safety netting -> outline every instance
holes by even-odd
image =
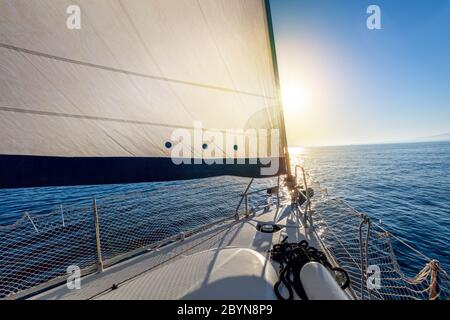
[[[244,209],[243,205],[236,211],[242,198],[242,192],[248,184],[248,179],[229,177],[223,178],[203,179],[185,182],[159,184],[147,191],[101,197],[94,200],[88,205],[61,205],[46,213],[32,211],[24,213],[22,217],[12,225],[0,226],[0,298],[21,298],[66,280],[69,274],[69,267],[77,267],[83,275],[97,271],[99,262],[106,267],[134,256],[190,236],[225,221],[235,221],[236,214],[240,215]],[[247,211],[253,212],[257,209],[276,203],[277,197],[257,192],[249,199]],[[255,180],[249,191],[263,191],[277,182],[275,178]]]
[[[351,291],[355,299],[382,300],[448,300],[450,295],[449,276],[438,261],[428,257],[399,237],[388,231],[386,227],[377,222],[371,220],[369,216],[359,212],[355,209],[342,198],[330,198],[325,189],[321,189],[319,183],[312,183],[319,194],[312,206],[312,216],[314,223],[314,230],[324,246],[338,265],[347,271],[350,278]],[[412,276],[410,269],[400,265],[397,258],[401,255],[408,256],[409,261],[414,261],[415,269],[419,268],[417,273]]]

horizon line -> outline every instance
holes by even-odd
[[[392,141],[370,142],[343,143],[341,144],[331,144],[303,145],[299,144],[295,145],[288,145],[288,148],[294,148],[298,147],[307,148],[333,147],[358,146],[379,145],[407,144],[430,143],[446,142],[450,142],[450,138],[446,139],[440,140],[437,139],[435,140],[429,139],[431,140],[416,140]]]

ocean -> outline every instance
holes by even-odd
[[[328,190],[329,195],[343,197],[359,211],[367,213],[370,217],[426,255],[434,259],[438,259],[446,271],[450,270],[450,250],[449,246],[450,234],[450,141],[429,143],[391,144],[309,148],[295,148],[299,152],[291,157],[296,161],[302,161],[308,172]],[[154,192],[163,200],[170,195],[166,191],[177,186],[188,192],[179,195],[171,194],[171,201],[179,202],[178,207],[188,208],[195,203],[195,217],[201,217],[204,213],[198,209],[198,204],[204,204],[210,214],[213,203],[222,203],[221,211],[232,214],[240,194],[250,180],[236,177],[217,177],[217,178],[177,182],[100,186],[38,188],[17,190],[0,190],[0,226],[14,224],[26,211],[37,215],[47,213],[61,206],[90,206],[94,195],[100,201],[126,194]],[[144,217],[154,214],[152,210],[146,210],[137,206],[129,215]],[[187,210],[178,211],[171,210],[165,219],[179,221],[178,225],[182,225],[182,217],[177,218],[177,214],[184,215]],[[254,189],[264,188],[274,184],[273,178],[256,181]],[[398,257],[400,265],[414,264],[414,257],[406,254]],[[233,198],[233,202],[223,202],[224,195],[229,199]],[[122,202],[118,201],[115,205],[120,206]]]
[[[293,158],[297,160],[301,159],[311,175],[327,189],[329,195],[343,197],[358,211],[366,213],[374,220],[380,223],[392,233],[399,237],[430,258],[439,260],[444,269],[448,272],[450,267],[450,142],[433,142],[429,143],[415,143],[368,145],[310,148],[303,149]],[[405,251],[397,257],[402,266],[415,264],[414,256]]]

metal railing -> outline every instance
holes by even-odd
[[[236,209],[235,218],[237,220],[239,220],[240,216],[239,210],[241,205],[242,205],[242,202],[244,202],[245,208],[245,214],[247,217],[249,213],[248,210],[248,192],[252,185],[254,180],[254,178],[252,178],[245,190],[241,195],[241,198]]]
[[[287,182],[288,188],[292,189],[291,201],[295,213],[299,216],[302,223],[305,228],[313,228],[312,211],[311,206],[312,200],[307,179],[306,178],[306,172],[303,166],[296,165],[294,169],[295,175],[292,180]],[[302,210],[299,205],[298,201],[301,196],[306,201],[301,205],[305,208]],[[301,181],[298,175],[298,169],[301,169],[302,172]]]
[[[264,192],[266,193],[266,196],[272,196],[275,192],[277,196],[276,207],[277,205],[277,211],[280,207],[281,200],[280,191],[280,178],[278,175],[277,182],[277,186],[269,187],[264,188],[250,191],[254,181],[254,178],[251,179],[249,183],[245,189],[243,193],[240,194],[240,200],[236,208],[235,213],[235,220],[239,220],[241,216],[240,208],[244,202],[244,214],[247,218],[250,214],[255,213],[253,209],[249,209],[249,197],[253,195],[259,195]],[[262,209],[270,206],[270,204],[259,204],[258,207]]]
[[[14,299],[24,297],[46,288],[65,282],[68,276],[67,267],[78,266],[82,275],[100,271],[116,263],[137,255],[183,239],[219,224],[234,220],[235,214],[234,207],[243,201],[238,190],[244,187],[246,180],[231,178],[227,180],[223,178],[197,182],[187,182],[176,184],[162,184],[148,191],[116,196],[95,197],[90,204],[83,205],[59,206],[49,213],[27,212],[14,225],[0,226],[0,299]],[[266,198],[262,195],[257,196],[248,188],[246,202],[247,214],[250,210],[250,206],[256,207]],[[261,188],[272,181],[255,181],[251,186]],[[248,199],[248,195],[254,195],[252,200]],[[209,197],[200,197],[207,192]]]
[[[334,262],[347,271],[350,277],[352,295],[358,299],[429,299],[433,300],[440,299],[446,300],[450,298],[450,278],[439,262],[426,256],[398,237],[393,234],[377,223],[372,221],[368,215],[357,211],[342,198],[330,198],[325,188],[324,195],[319,183],[315,181],[306,173],[305,169],[299,166],[302,170],[302,178],[305,186],[312,185],[318,189],[318,194],[314,201],[310,201],[310,209],[309,213],[311,229]],[[414,262],[420,267],[420,260],[426,265],[413,276],[407,276],[399,265],[394,249],[394,245],[405,251],[405,256],[415,256]]]
[[[266,208],[272,204],[267,201],[267,195],[276,195],[278,209],[287,194],[278,178],[277,186],[252,189],[256,183],[253,179],[247,184],[238,185],[244,189],[243,193],[222,188],[209,190],[209,197],[199,202],[198,195],[205,192],[202,185],[165,186],[146,192],[93,200],[92,205],[80,206],[61,206],[47,214],[25,213],[22,218],[12,225],[0,227],[0,298],[19,298],[67,280],[67,266],[75,265],[79,267],[82,275],[100,271],[116,263],[137,255],[186,238],[216,225],[251,215],[256,208]],[[308,179],[306,171],[302,168],[302,179],[306,192],[302,195],[307,199],[303,218],[309,221],[309,231],[315,232],[322,245],[337,264],[348,271],[355,297],[361,299],[436,299],[449,298],[449,278],[437,261],[428,258],[357,211],[341,199],[319,198],[310,199],[307,187],[317,183]],[[396,260],[392,244],[393,240],[405,246],[427,264],[414,278],[408,278],[401,270]],[[374,264],[380,266],[384,282],[380,289],[373,290],[367,288],[367,267]],[[217,201],[216,192],[222,201]],[[244,203],[244,212],[239,211]]]

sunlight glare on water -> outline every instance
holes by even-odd
[[[290,148],[293,170],[296,164],[303,165],[314,180],[319,181],[323,188],[327,188],[329,195],[343,197],[359,211],[364,212],[377,221],[382,220],[386,227],[396,235],[401,237],[425,254],[440,261],[446,270],[450,269],[450,251],[448,244],[450,237],[450,142],[432,143],[309,148],[298,147]],[[249,182],[250,178],[222,177],[208,179],[123,185],[20,189],[0,190],[0,225],[12,224],[26,212],[45,212],[61,205],[91,205],[93,196],[99,198],[133,192],[148,192],[172,185],[191,188],[192,194],[189,198],[183,197],[183,203],[188,206],[201,200],[206,206],[222,201],[225,195],[235,195],[236,201]],[[273,186],[274,182],[266,179],[256,179],[254,185],[255,189]],[[405,264],[415,264],[408,256],[399,256],[399,262]],[[142,210],[141,216],[149,213]],[[160,198],[166,195],[156,193]],[[234,204],[230,209],[231,213],[235,208]],[[197,215],[201,216],[202,212],[198,210]]]

